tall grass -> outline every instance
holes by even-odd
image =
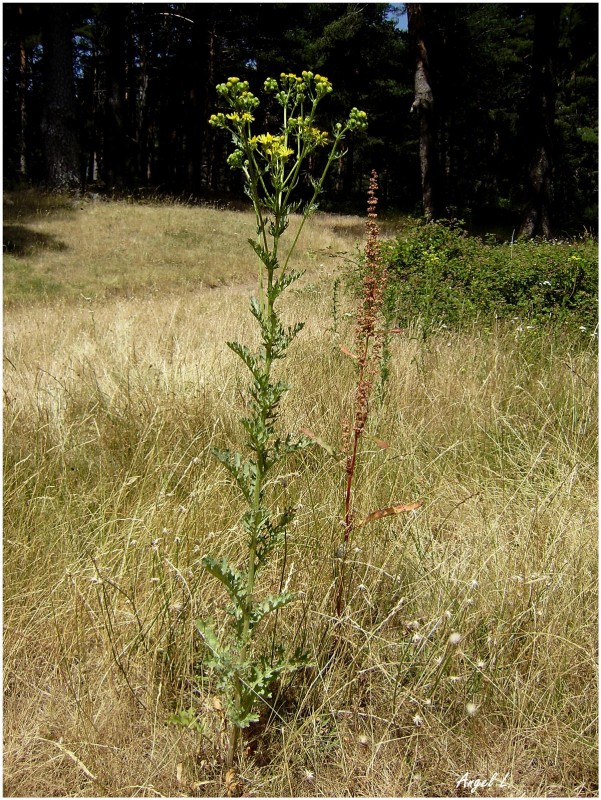
[[[273,488],[276,501],[299,507],[293,534],[264,580],[276,590],[282,582],[305,596],[277,621],[277,638],[308,649],[315,667],[282,682],[251,734],[240,769],[244,793],[259,795],[456,795],[459,777],[510,773],[506,796],[591,796],[596,792],[597,488],[597,366],[594,348],[576,350],[551,336],[505,327],[454,333],[443,330],[424,341],[414,326],[391,342],[389,389],[370,413],[368,434],[391,443],[388,451],[366,445],[355,476],[361,515],[388,504],[390,497],[421,497],[425,505],[413,514],[356,529],[348,570],[352,572],[344,620],[336,629],[338,659],[331,661],[336,573],[333,552],[340,540],[341,473],[318,448],[292,457],[287,472]],[[224,714],[208,676],[196,687],[191,676],[202,667],[202,652],[192,636],[195,618],[214,616],[225,600],[200,567],[201,556],[218,546],[234,563],[246,547],[235,525],[243,509],[239,498],[214,464],[210,447],[240,447],[237,419],[244,369],[224,340],[253,341],[244,292],[236,287],[13,306],[5,311],[4,716],[4,793],[15,795],[138,796],[223,793],[219,757]],[[288,396],[282,408],[282,425],[309,428],[326,441],[336,441],[341,418],[350,415],[355,372],[338,343],[352,337],[354,299],[339,292],[339,337],[331,333],[331,290],[338,273],[333,269],[308,275],[282,306],[283,318],[308,320],[302,340],[290,346],[288,367],[305,391]],[[173,711],[194,704],[201,708],[202,735],[167,724]]]

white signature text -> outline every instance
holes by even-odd
[[[478,790],[486,788],[506,788],[509,784],[509,772],[502,776],[495,772],[487,778],[470,778],[468,771],[459,778],[456,784],[456,788],[463,787],[469,789],[471,794],[475,794]]]

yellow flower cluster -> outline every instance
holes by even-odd
[[[319,74],[315,74],[310,71],[303,71],[300,77],[294,73],[288,73],[282,72],[279,77],[280,86],[275,78],[268,78],[265,82],[264,87],[266,91],[275,92],[281,87],[284,91],[278,93],[277,97],[281,98],[281,102],[285,101],[291,89],[296,89],[299,96],[304,96],[305,92],[311,89],[312,85],[314,86],[317,96],[320,97],[332,91],[332,86],[329,80],[325,77]]]
[[[292,116],[286,122],[281,136],[268,133],[250,137],[250,126],[255,120],[255,110],[259,104],[259,99],[249,91],[249,82],[234,76],[216,87],[218,92],[229,105],[229,111],[213,114],[209,120],[210,125],[229,131],[237,148],[228,159],[228,164],[233,168],[243,168],[254,161],[250,151],[254,152],[279,174],[285,163],[297,151],[303,157],[317,148],[328,145],[332,140],[328,133],[312,124],[316,105],[324,96],[332,91],[332,86],[327,77],[304,70],[300,76],[291,72],[282,72],[278,78],[267,78],[264,84],[265,91],[273,94],[277,102],[292,113],[297,109],[301,111],[300,116]],[[353,107],[344,128],[341,122],[334,127],[333,135],[336,142],[348,131],[363,130],[367,127],[367,114]],[[303,103],[308,100],[312,105],[311,111],[303,114]],[[295,150],[288,147],[289,136]]]
[[[314,77],[315,84],[318,91],[318,94],[323,93],[328,93],[332,91],[332,85],[328,78],[317,73]]]
[[[293,73],[286,73],[282,72],[279,79],[287,81],[291,83],[295,83],[299,84],[303,82],[303,78],[300,77]]]
[[[254,117],[248,112],[244,112],[240,113],[236,112],[232,112],[234,113],[227,114],[226,117],[228,119],[235,122],[254,122]]]
[[[216,88],[218,93],[228,98],[231,105],[241,111],[249,111],[259,105],[259,99],[249,91],[249,82],[243,81],[236,77],[229,77],[226,83],[218,84]],[[213,124],[219,124],[214,122]]]
[[[249,140],[249,145],[254,148],[260,147],[263,154],[270,160],[286,160],[289,156],[293,155],[293,150],[285,146],[283,136],[276,136],[268,133],[251,137]]]
[[[303,138],[316,146],[325,146],[329,140],[327,132],[315,127],[309,125],[307,119],[300,116],[298,117],[294,117],[289,120],[289,124],[292,129],[297,128],[301,131]]]
[[[366,112],[360,110],[355,107],[354,106],[351,110],[347,124],[350,130],[365,130],[367,127],[367,116]]]

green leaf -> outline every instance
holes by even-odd
[[[251,616],[251,624],[254,628],[265,616],[287,605],[297,599],[297,594],[288,592],[284,592],[275,596],[269,596],[259,603],[255,604]]]
[[[304,272],[295,271],[291,270],[281,275],[273,284],[269,293],[269,297],[273,301],[290,285],[301,277]]]
[[[269,228],[269,233],[272,238],[279,238],[285,231],[289,225],[289,221],[287,216],[279,220],[281,221],[277,224],[275,220],[270,221]]]
[[[171,715],[168,719],[168,723],[178,725],[188,729],[190,729],[200,733],[204,732],[204,727],[192,707],[187,710],[181,710],[176,713]]]
[[[249,238],[248,241],[255,252],[264,265],[271,271],[275,269],[279,266],[277,257],[268,251],[259,243],[254,240]]]
[[[255,378],[262,375],[261,360],[262,362],[261,356],[258,358],[252,353],[248,347],[237,342],[228,342],[225,343],[232,351],[238,355],[252,373]]]
[[[227,712],[227,716],[231,723],[240,728],[245,728],[254,722],[259,721],[259,714],[252,710],[255,701],[255,697],[252,693],[248,698],[243,698],[243,701],[247,699],[247,702],[242,704],[241,708],[237,709],[233,703],[228,703]]]
[[[225,656],[229,653],[229,648],[226,647],[222,648],[218,638],[212,625],[208,622],[201,620],[197,620],[195,624],[198,631],[212,655],[218,658]]]
[[[281,513],[275,524],[271,522],[270,514],[265,513],[265,518],[260,527],[257,527],[256,537],[258,541],[256,550],[257,568],[263,565],[274,548],[283,540],[287,528],[294,517],[295,513],[295,508],[288,508]]]
[[[308,661],[307,656],[298,650],[293,657],[285,657],[282,653],[280,647],[280,658],[272,662],[263,656],[260,660],[251,664],[249,678],[245,683],[245,689],[261,699],[268,699],[271,695],[270,687],[275,680],[283,674],[296,671],[307,665]]]
[[[302,449],[305,449],[313,444],[306,436],[301,436],[296,438],[291,434],[287,434],[284,440],[278,439],[275,444],[274,447],[282,457],[286,455],[292,454]]]
[[[247,589],[247,578],[241,573],[231,567],[224,558],[220,561],[209,555],[202,557],[201,563],[207,571],[222,582],[232,598],[238,605],[242,606],[246,603]]]
[[[227,469],[235,480],[247,502],[251,505],[257,478],[257,467],[255,462],[251,460],[243,460],[241,455],[225,449],[211,448],[212,453]]]

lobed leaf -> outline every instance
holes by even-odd
[[[273,284],[269,292],[269,297],[273,301],[290,285],[301,277],[303,273],[301,272],[291,270],[279,276],[279,277]]]
[[[197,620],[195,624],[198,631],[202,638],[214,657],[218,659],[225,657],[229,654],[229,648],[225,647],[222,648],[216,633],[213,627],[210,623],[203,620]]]
[[[256,568],[262,566],[273,549],[283,540],[287,528],[294,517],[295,512],[295,508],[288,508],[281,513],[276,523],[272,523],[268,512],[265,516],[265,520],[261,527],[257,529]]]
[[[185,710],[181,710],[176,713],[171,715],[167,720],[169,724],[175,724],[200,733],[204,732],[204,726],[197,715],[192,708]]]
[[[243,460],[241,455],[225,449],[211,448],[212,453],[227,469],[235,480],[248,503],[252,503],[252,499],[257,476],[257,466],[255,462],[251,460]]]
[[[247,240],[263,264],[271,271],[275,269],[279,266],[277,257],[264,248],[261,244],[250,238]]]
[[[209,555],[202,557],[201,563],[207,571],[222,582],[232,598],[238,605],[242,606],[246,603],[247,589],[247,583],[246,576],[231,567],[224,558],[220,561]]]
[[[262,360],[260,356],[258,358],[252,353],[248,347],[237,342],[228,342],[226,344],[232,351],[238,355],[252,373],[255,378],[262,374]]]
[[[284,592],[278,595],[268,597],[254,606],[251,616],[251,624],[254,628],[265,616],[287,605],[297,599],[296,593]]]

